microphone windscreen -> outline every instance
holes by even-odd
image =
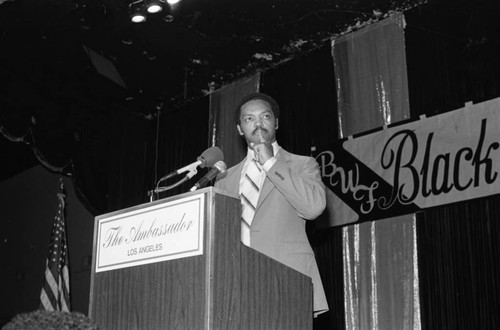
[[[218,169],[220,173],[224,173],[226,171],[227,167],[227,165],[221,160],[222,161],[217,161],[214,165],[214,167]]]
[[[202,160],[203,164],[201,166],[202,168],[206,166],[211,167],[213,167],[216,162],[224,160],[224,156],[222,151],[219,147],[215,146],[209,148],[204,151],[198,159]]]

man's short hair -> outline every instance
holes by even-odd
[[[242,98],[242,99],[238,104],[235,110],[235,120],[236,124],[240,124],[240,119],[241,109],[243,105],[250,101],[255,100],[262,100],[267,102],[271,105],[270,106],[275,118],[278,118],[279,116],[280,111],[278,103],[270,96],[266,94],[258,92],[254,92],[254,93],[249,94]]]

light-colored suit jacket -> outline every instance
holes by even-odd
[[[314,305],[314,311],[315,315],[328,310],[328,306],[313,250],[310,245],[305,230],[306,220],[313,220],[323,212],[326,204],[325,190],[321,178],[317,162],[311,157],[301,156],[290,153],[281,148],[276,155],[276,162],[267,173],[259,198],[255,214],[250,230],[250,246],[254,249],[310,277],[313,283]],[[215,187],[222,189],[234,195],[239,195],[239,183],[245,158],[241,163],[234,166],[218,177]]]

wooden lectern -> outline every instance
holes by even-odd
[[[149,330],[158,329],[224,329],[303,330],[312,329],[312,283],[310,278],[240,243],[240,201],[215,188],[211,187],[196,191],[103,215],[96,217],[94,233],[94,252],[90,298],[90,318],[98,325],[106,330],[118,329],[122,330],[131,329]],[[127,245],[129,237],[139,238],[137,226],[142,226],[141,238],[153,237],[155,233],[164,240],[168,235],[160,236],[166,233],[175,233],[174,227],[162,226],[163,232],[152,230],[160,228],[158,216],[154,217],[154,225],[132,224],[132,229],[122,232],[120,223],[129,213],[148,218],[148,208],[175,205],[193,197],[203,197],[201,243],[202,254],[178,258],[172,253],[167,260],[157,262],[145,258],[147,263],[123,267],[126,262],[119,262],[120,257],[106,259],[99,254],[99,248],[122,244]],[[99,231],[105,223],[109,225],[105,231],[116,233],[112,235]],[[144,254],[155,249],[141,248]],[[169,244],[159,243],[162,248]]]

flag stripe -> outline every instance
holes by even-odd
[[[42,289],[41,297],[41,301],[42,305],[45,310],[53,310],[53,307],[55,300],[51,300],[47,295],[45,291],[45,290]]]
[[[45,273],[46,279],[46,283],[45,290],[47,290],[53,295],[51,296],[57,297],[58,293],[58,284],[55,279],[51,271],[47,268]]]

